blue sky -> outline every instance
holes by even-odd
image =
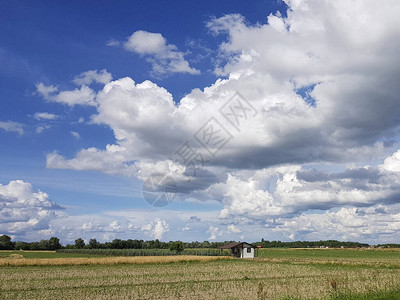
[[[0,13],[0,166],[1,232],[22,240],[37,240],[57,235],[65,244],[77,238],[105,240],[116,238],[132,238],[172,240],[257,240],[326,239],[393,242],[398,240],[396,228],[400,226],[397,180],[399,180],[400,158],[398,153],[399,113],[398,89],[396,79],[399,74],[398,57],[398,4],[393,0],[379,6],[372,1],[347,5],[345,1],[275,1],[238,1],[176,1],[172,2],[158,1],[86,1],[72,4],[68,1],[23,1],[3,3]],[[173,202],[164,207],[154,207],[142,198],[143,183],[150,177],[157,180],[170,175],[178,189]],[[195,133],[204,128],[211,117],[233,137],[214,156],[197,142]],[[196,173],[189,176],[188,165],[170,159],[186,141],[207,161]],[[241,96],[237,103],[250,106],[254,114],[242,117],[239,129],[220,110],[237,91]]]

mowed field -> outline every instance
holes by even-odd
[[[145,257],[99,257],[87,255],[47,252],[0,251],[0,299],[192,299],[400,299],[400,251],[388,249],[260,249],[259,258],[246,260],[222,257],[181,256]]]

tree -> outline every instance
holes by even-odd
[[[124,248],[124,244],[122,240],[120,239],[114,239],[111,243],[112,250],[113,249],[122,249]]]
[[[14,244],[15,243],[11,242],[11,237],[10,237],[7,235],[3,235],[1,236],[0,237],[0,250],[13,250],[14,248]]]
[[[160,249],[161,247],[161,243],[157,238],[154,242],[153,248],[154,247],[156,249]]]
[[[90,239],[89,242],[89,247],[90,249],[94,249],[99,248],[99,244],[96,239]]]
[[[50,249],[49,240],[41,240],[38,244],[38,248],[40,248],[35,250],[52,250]]]
[[[79,249],[83,249],[85,245],[85,243],[83,239],[81,238],[79,238],[75,240],[75,248]]]
[[[17,241],[15,244],[15,249],[18,250],[31,250],[31,244],[27,242]]]
[[[176,251],[177,254],[180,254],[183,250],[184,249],[183,244],[181,241],[178,241],[174,242],[170,242],[170,247],[168,248],[172,251]]]
[[[52,237],[49,239],[48,246],[48,250],[57,250],[62,248],[62,247],[58,238],[56,237]]]

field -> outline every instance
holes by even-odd
[[[115,257],[100,257],[68,253],[5,251],[0,253],[0,299],[171,299],[400,299],[400,250],[352,249],[260,249],[259,258],[247,260],[205,256]]]
[[[57,252],[67,254],[71,253],[80,254],[86,254],[106,256],[166,256],[177,255],[177,252],[167,249],[64,249]],[[230,250],[226,250],[221,251],[218,249],[203,249],[200,248],[196,249],[185,249],[179,254],[186,255],[214,256],[218,256],[222,255],[226,256],[230,256]]]

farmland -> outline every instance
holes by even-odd
[[[385,249],[260,249],[260,257],[252,260],[232,259],[225,257],[196,256],[122,257],[105,257],[82,255],[69,253],[8,251],[0,252],[0,282],[1,290],[0,299],[64,299],[69,298],[80,299],[245,299],[381,299],[386,295],[390,299],[400,299],[400,251]]]

